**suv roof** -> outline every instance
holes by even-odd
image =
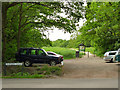
[[[115,51],[108,51],[111,52],[119,52],[117,50]]]

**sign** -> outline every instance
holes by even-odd
[[[7,63],[4,65],[22,65],[24,63]]]

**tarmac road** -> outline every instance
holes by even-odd
[[[60,79],[61,78],[57,79],[3,79],[2,82],[2,88],[118,88],[118,80],[116,79],[62,79],[64,78]]]

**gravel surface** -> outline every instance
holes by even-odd
[[[105,62],[102,58],[98,57],[94,57],[94,55],[90,54],[89,55],[90,55],[88,59],[88,54],[86,52],[86,55],[84,57],[80,58],[73,59],[69,60],[64,60],[63,73],[65,74],[61,77],[59,78],[118,78],[118,63],[113,63]]]

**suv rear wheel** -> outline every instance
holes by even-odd
[[[50,66],[55,66],[56,64],[56,62],[55,61],[51,61],[50,64]]]
[[[30,60],[25,60],[24,62],[24,66],[27,67],[31,66],[32,64]]]

